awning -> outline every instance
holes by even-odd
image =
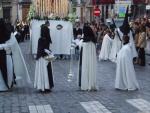
[[[115,0],[93,0],[93,5],[108,4],[114,4],[115,2]]]
[[[133,0],[133,3],[136,4],[145,4],[146,2],[146,0]]]

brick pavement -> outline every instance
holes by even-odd
[[[150,74],[149,76],[150,70],[150,66],[148,65],[145,67],[141,67],[136,65],[135,68],[140,86],[141,89],[137,91],[125,92],[127,91],[116,91],[114,88],[115,72],[115,68],[116,68],[115,64],[108,61],[104,62],[98,62],[97,67],[97,81],[99,89],[97,92],[91,92],[79,91],[79,89],[77,85],[77,76],[78,64],[76,60],[75,59],[73,64],[74,64],[73,68],[74,76],[72,80],[72,82],[68,82],[67,79],[67,75],[69,71],[69,61],[67,60],[58,60],[54,62],[53,61],[54,78],[55,82],[55,86],[52,92],[53,93],[43,94],[39,93],[36,89],[33,88],[33,84],[29,87],[19,88],[17,87],[12,90],[14,91],[0,93],[0,113],[29,113],[29,106],[48,105],[50,105],[54,113],[88,113],[84,107],[79,103],[84,102],[98,101],[101,105],[102,105],[108,110],[112,113],[143,113],[143,111],[133,106],[126,101],[129,99],[143,99],[148,102],[150,102]],[[33,58],[29,53],[28,55],[29,46],[29,42],[28,42],[20,44],[23,51],[24,55],[31,78],[32,82],[34,81],[34,72],[35,62]],[[150,61],[150,57],[148,55],[147,57],[148,61]],[[103,112],[98,112],[97,110],[97,113],[105,113]],[[92,108],[95,109],[97,108]]]

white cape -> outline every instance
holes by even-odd
[[[81,75],[81,90],[94,90],[98,89],[96,87],[96,48],[94,43],[92,42],[83,42],[82,45],[83,49],[82,58]]]
[[[112,44],[112,47],[109,59],[113,62],[117,62],[116,61],[117,54],[122,47],[123,45],[118,36],[116,31],[118,31],[119,34],[122,41],[123,34],[120,30],[119,27],[115,32],[115,37]],[[130,41],[129,42],[131,46],[131,49],[133,58],[136,57],[137,57],[137,52],[135,48],[135,41],[134,43],[132,32],[130,31],[131,32],[127,35],[130,37]]]
[[[9,61],[13,61],[13,65],[14,71],[16,77],[15,81],[16,79],[17,86],[25,86],[30,85],[31,81],[30,78],[25,62],[21,51],[17,41],[14,35],[12,33],[11,36],[10,40],[9,40],[4,44],[2,46],[7,49],[7,48],[11,48],[10,49],[12,53],[12,60],[11,60],[9,54],[7,57],[7,65],[8,70],[9,70],[13,71],[10,68],[12,67],[10,62],[8,62]],[[11,75],[11,72],[7,72],[10,73]]]
[[[109,58],[111,48],[112,44],[112,39],[107,35],[109,34],[106,34],[103,39],[101,50],[99,56],[99,60],[108,60]]]
[[[137,81],[134,68],[133,63],[132,48],[130,44],[126,44],[126,46],[125,44],[119,52],[117,56],[117,63],[116,76],[115,87],[116,89],[127,90],[134,90],[139,89],[139,85]]]

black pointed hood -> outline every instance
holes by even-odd
[[[129,13],[128,15],[129,5],[126,10],[125,19],[124,17],[123,25],[119,27],[121,31],[124,35],[128,35],[128,34],[130,31],[130,26],[128,21]]]

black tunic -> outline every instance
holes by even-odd
[[[7,87],[8,88],[9,88],[8,83],[7,67],[7,65],[6,61],[7,63],[6,55],[6,51],[4,50],[0,50],[0,68],[2,75],[4,81]],[[7,26],[6,25],[6,24],[3,19],[0,19],[0,44],[4,44],[6,41],[10,39],[11,31],[9,31]]]

